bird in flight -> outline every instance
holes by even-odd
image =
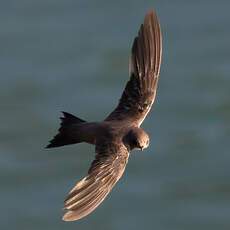
[[[151,108],[155,100],[161,62],[162,50],[162,36],[159,22],[155,12],[151,10],[146,15],[143,23],[140,27],[138,34],[135,38],[132,46],[129,69],[129,73],[130,77],[127,83],[117,106],[102,122],[88,122],[64,111],[61,119],[61,126],[58,133],[50,142],[47,148],[51,148],[56,147],[84,142],[95,145],[96,156],[90,167],[86,176],[75,185],[66,198],[64,204],[64,208],[66,212],[63,217],[63,221],[71,221],[78,220],[86,216],[96,209],[106,197],[123,174],[131,151],[134,149],[138,149],[142,150],[148,147],[149,143],[149,135],[140,127]]]

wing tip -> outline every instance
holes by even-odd
[[[148,27],[146,26],[151,25],[153,27],[158,27],[157,29],[161,32],[160,24],[156,11],[153,9],[151,9],[148,11],[147,12],[144,19],[144,27]]]
[[[76,221],[76,220],[80,219],[78,216],[77,217],[73,211],[69,211],[67,212],[63,215],[62,220],[68,222],[72,221]]]
[[[146,14],[147,15],[152,15],[156,14],[156,11],[152,8],[148,10]]]
[[[145,17],[144,21],[148,21],[153,19],[151,18],[157,18],[157,15],[155,10],[153,9],[149,9],[146,14]]]

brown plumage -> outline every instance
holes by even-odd
[[[162,40],[160,26],[156,14],[151,10],[146,16],[144,22],[141,26],[137,37],[134,39],[130,61],[130,79],[127,84],[117,107],[106,119],[107,121],[116,120],[127,120],[131,122],[135,122],[139,127],[149,111],[154,101],[156,94],[158,80],[160,69],[162,50]]]
[[[93,161],[86,177],[79,181],[69,193],[65,201],[65,210],[67,211],[63,217],[63,220],[68,221],[78,220],[92,212],[105,198],[123,174],[127,163],[130,151],[136,148],[142,150],[149,146],[149,138],[146,132],[140,126],[143,121],[150,110],[155,99],[160,69],[162,50],[162,40],[160,26],[156,15],[154,11],[149,11],[145,17],[144,24],[141,25],[139,32],[133,43],[130,61],[130,79],[127,84],[118,105],[112,113],[102,122],[87,122],[68,113],[64,112],[59,132],[50,142],[47,148],[57,147],[65,145],[83,142],[95,145],[96,155],[95,160]]]

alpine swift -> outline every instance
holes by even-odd
[[[117,106],[113,112],[101,122],[88,122],[68,113],[64,112],[61,118],[61,125],[58,133],[50,142],[47,148],[51,148],[56,147],[84,142],[95,145],[96,156],[90,167],[86,176],[75,185],[66,198],[64,204],[65,214],[62,220],[69,221],[74,221],[82,218],[94,211],[106,197],[123,174],[129,157],[130,152],[134,149],[138,149],[142,150],[148,147],[149,143],[149,135],[140,127],[155,100],[161,62],[162,50],[162,36],[159,22],[155,12],[151,10],[146,15],[143,23],[140,27],[137,37],[135,37],[132,47],[129,68],[130,79],[127,83]]]

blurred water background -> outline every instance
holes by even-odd
[[[230,229],[230,171],[229,167],[230,105],[229,51],[230,31],[230,1],[222,0],[185,1],[179,0],[131,1],[42,0],[38,1],[32,0],[9,1],[3,0],[0,4],[0,108],[1,113],[0,126],[0,180],[1,184],[0,197],[1,206],[0,217],[0,229],[34,230],[95,229],[116,229],[201,230]],[[45,151],[44,147],[56,132],[59,125],[60,110],[68,111],[86,120],[102,120],[116,105],[128,78],[128,61],[131,45],[146,12],[150,8],[156,8],[160,20],[163,33],[163,60],[157,100],[152,112],[143,125],[152,138],[150,147],[146,151],[132,153],[125,175],[109,197],[93,214],[78,222],[66,223],[61,220],[64,197],[77,180],[84,176],[94,156],[94,147],[83,144]]]

